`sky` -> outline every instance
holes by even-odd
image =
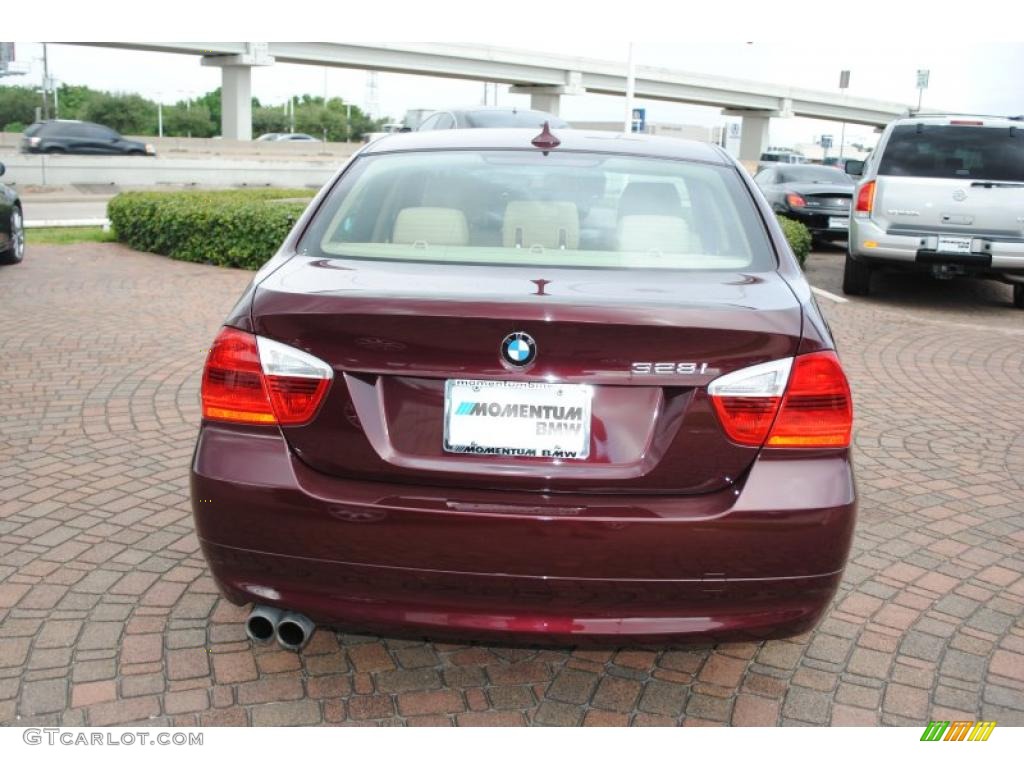
[[[857,39],[845,42],[836,38],[808,38],[818,42],[726,42],[633,43],[635,64],[837,92],[840,70],[851,70],[849,95],[917,105],[916,72],[920,68],[931,70],[923,106],[956,112],[1002,114],[1024,114],[1024,42],[966,42],[951,49],[948,39],[929,43],[883,42],[868,49]],[[196,57],[52,44],[48,46],[50,73],[60,81],[113,91],[134,92],[170,103],[214,89],[220,84],[220,69],[200,66]],[[365,107],[368,99],[367,73],[357,70],[280,64],[253,70],[253,94],[266,104],[282,103],[292,93],[336,96]],[[381,113],[400,120],[406,109],[460,106],[484,103],[483,83],[382,73],[377,75],[377,98]],[[623,62],[624,69],[629,47],[626,42],[582,40],[558,43],[524,40],[515,44],[518,49]],[[642,100],[635,105],[646,108],[648,122],[720,126],[728,120],[715,108]],[[624,101],[619,96],[584,95],[562,97],[561,115],[565,120],[621,121]],[[839,134],[838,124],[799,118],[772,120],[770,144],[785,145],[814,142],[821,133]],[[17,61],[32,68],[27,75],[3,78],[0,84],[39,85],[42,71],[42,44],[17,43]],[[528,106],[529,96],[509,94],[507,86],[497,86],[498,104]],[[875,142],[872,129],[848,125],[846,141]],[[474,41],[474,44],[510,46],[508,42]],[[493,87],[487,94],[491,104],[496,102]]]

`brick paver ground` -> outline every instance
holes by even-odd
[[[112,245],[33,247],[23,265],[0,270],[0,722],[8,724],[510,724],[919,724],[929,719],[983,718],[1024,725],[1024,313],[1010,309],[1006,287],[887,278],[873,297],[841,304],[822,299],[853,383],[857,407],[856,456],[862,505],[858,536],[841,593],[817,630],[792,640],[697,647],[600,649],[487,647],[318,632],[301,655],[249,644],[241,626],[245,611],[219,599],[200,556],[189,513],[186,477],[198,418],[197,385],[205,347],[251,274],[165,260]],[[840,255],[814,255],[808,273],[817,285],[837,292]]]

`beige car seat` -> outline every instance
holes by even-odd
[[[396,218],[391,242],[399,244],[421,244],[429,246],[466,246],[469,241],[469,233],[466,218],[462,211],[454,208],[428,207],[412,207],[402,209]]]
[[[692,253],[701,251],[699,238],[687,219],[688,212],[682,205],[678,189],[675,184],[668,182],[630,182],[624,189],[619,202],[619,218],[616,231],[618,249],[622,251],[668,253]]]
[[[541,247],[547,249],[578,249],[580,227],[578,210],[575,203],[566,201],[513,201],[508,203],[505,212],[502,233],[503,246],[527,248]]]

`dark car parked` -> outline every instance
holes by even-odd
[[[0,264],[17,264],[23,259],[25,250],[25,241],[23,211],[20,200],[16,192],[8,186],[0,183]],[[0,176],[4,175],[7,168],[0,162]]]
[[[546,121],[552,129],[564,129],[569,127],[568,123],[555,115],[537,110],[521,109],[510,107],[487,107],[479,106],[460,109],[454,109],[439,111],[427,116],[418,127],[417,131],[426,131],[462,128],[541,128]]]
[[[50,120],[32,124],[23,134],[22,151],[33,153],[62,154],[137,155],[156,155],[154,145],[124,138],[116,131],[108,127],[95,123],[72,120]]]
[[[809,229],[813,238],[817,240],[845,240],[848,236],[852,195],[855,185],[853,180],[840,169],[828,166],[814,165],[780,165],[763,169],[755,175],[754,180],[775,212],[801,222]]]
[[[219,589],[235,604],[256,603],[246,627],[252,638],[300,649],[318,623],[375,630],[556,640],[771,636],[805,631],[819,619],[840,583],[854,528],[856,500],[850,450],[853,402],[827,326],[774,216],[736,162],[714,145],[650,136],[574,131],[494,130],[416,132],[386,136],[367,146],[329,182],[232,310],[208,353],[201,385],[203,418],[191,469],[191,499],[198,537]]]

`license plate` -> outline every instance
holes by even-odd
[[[938,239],[937,250],[938,252],[954,254],[970,254],[972,251],[972,239],[965,237],[946,237],[940,236]]]
[[[829,217],[829,229],[836,229],[849,230],[849,217]]]
[[[588,385],[535,382],[511,382],[456,379],[446,381],[445,398],[444,450],[452,453],[482,455],[566,459],[585,459],[589,456],[592,388]]]

